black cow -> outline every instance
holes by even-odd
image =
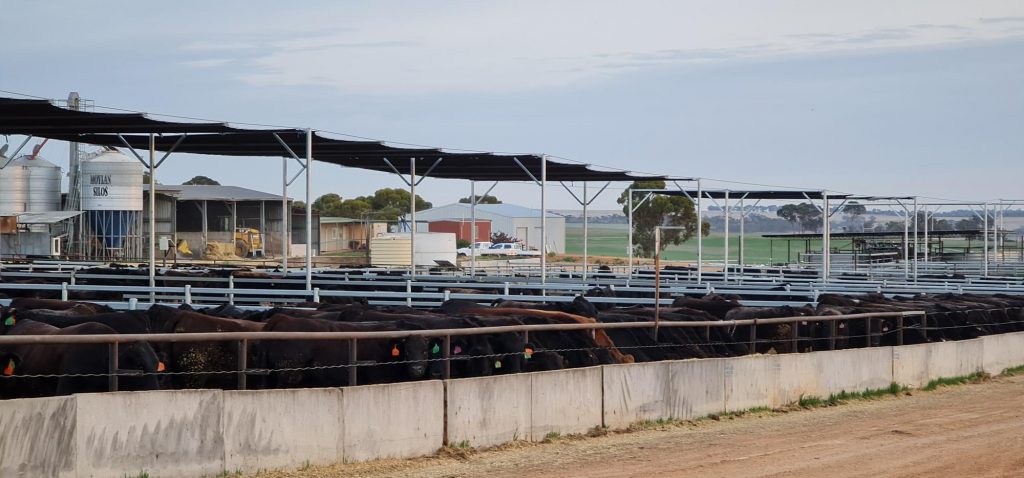
[[[108,344],[26,344],[9,347],[3,352],[21,358],[17,360],[9,359],[4,374],[12,377],[0,380],[0,396],[8,398],[34,397],[108,391]],[[120,388],[126,390],[158,390],[157,374],[161,365],[151,346],[144,342],[120,344],[118,351],[119,369],[142,371],[142,376],[123,377],[118,380]],[[29,320],[20,320],[6,331],[6,336],[31,335],[81,335],[116,334],[116,331],[105,325],[97,323],[87,323],[61,328]],[[28,375],[55,375],[58,377],[24,377]]]

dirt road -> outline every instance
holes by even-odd
[[[710,420],[587,439],[562,438],[547,444],[513,444],[501,449],[460,456],[446,456],[404,461],[387,461],[260,475],[274,477],[516,477],[637,477],[672,476],[731,477],[875,477],[884,476],[907,477],[963,476],[982,477],[1024,477],[1024,376],[997,378],[982,384],[963,385],[904,396],[848,403],[837,407],[791,412],[769,412],[732,419]]]

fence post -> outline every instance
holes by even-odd
[[[314,288],[313,291],[313,302],[316,303],[320,303],[320,289],[318,288]]]
[[[872,328],[871,317],[865,319],[865,335],[866,343],[865,347],[872,347]]]
[[[357,365],[358,359],[357,346],[357,339],[353,338],[349,339],[348,362],[349,366],[348,371],[348,385],[353,386],[357,385]]]
[[[799,329],[800,321],[793,321],[791,328],[791,338],[790,336],[791,344],[791,349],[792,353],[799,353],[798,344]]]
[[[108,387],[109,391],[114,392],[118,391],[118,377],[117,372],[119,368],[119,346],[117,342],[108,343]]]
[[[446,302],[450,300],[450,294],[451,294],[449,289],[445,289],[443,292],[443,301]]]
[[[234,292],[233,294],[234,286],[234,280],[233,274],[228,276],[228,287],[229,289],[228,300],[229,305],[234,305]]]
[[[76,283],[76,270],[72,269],[70,272],[69,280],[71,285],[75,285]]]
[[[451,346],[451,338],[449,334],[444,337],[443,350],[444,365],[443,368],[443,374],[442,378],[446,380],[451,378],[450,360]]]
[[[61,300],[64,301],[68,301],[68,283],[66,282],[62,282],[61,285]]]
[[[904,315],[902,312],[897,318],[897,345],[904,345],[904,333],[903,329],[904,325]]]
[[[927,313],[921,315],[921,327],[924,340],[924,344],[929,342],[928,337],[927,316]]]
[[[238,365],[237,382],[237,386],[238,390],[247,390],[247,370],[248,368],[247,363],[248,343],[247,339],[241,339],[237,345],[237,361]]]
[[[191,288],[191,284],[185,284],[184,289],[184,303],[190,305],[192,304]]]
[[[830,333],[829,336],[829,350],[835,350],[836,344],[836,336],[837,326],[835,320],[829,320]]]
[[[406,300],[406,304],[408,307],[412,307],[412,299],[411,295],[412,291],[412,281],[407,279],[406,284],[406,293],[407,295]]]
[[[753,324],[749,327],[751,327],[749,337],[749,349],[748,354],[756,354],[756,347],[757,333],[756,329],[757,323],[757,319],[753,319]]]
[[[130,298],[128,302],[129,308],[129,310],[137,310],[137,306],[138,300],[137,298]]]

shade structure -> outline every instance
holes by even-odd
[[[732,199],[765,200],[821,200],[825,195],[824,191],[794,190],[705,190],[698,192],[698,190],[667,190],[652,191],[658,194],[672,196],[686,196],[694,198],[701,194],[703,198],[723,199],[727,196]],[[829,193],[827,195],[831,199],[842,199],[847,198],[849,194]]]
[[[149,134],[157,134],[155,150],[208,155],[251,157],[280,157],[289,155],[284,145],[297,153],[306,149],[306,130],[285,128],[253,129],[237,128],[224,123],[172,122],[153,119],[142,113],[100,113],[76,111],[58,107],[45,100],[0,98],[0,134],[26,135],[101,146],[121,147],[127,145],[137,149],[149,149]],[[539,181],[544,158],[540,155],[455,151],[432,148],[412,148],[391,146],[382,142],[340,139],[314,133],[312,148],[314,160],[349,167],[407,175],[412,171],[414,161],[416,174],[438,178],[490,181]],[[635,176],[623,171],[603,171],[582,164],[549,160],[547,162],[547,181],[624,181],[666,179],[661,176]]]

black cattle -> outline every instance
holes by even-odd
[[[357,378],[360,384],[392,382],[423,379],[427,372],[428,347],[426,338],[411,337],[406,339],[364,339],[357,342],[357,364],[352,364],[349,359],[350,340],[269,341],[264,346],[264,362],[271,371],[269,385],[276,387],[324,387],[343,386],[348,384],[348,366],[358,365]],[[294,317],[278,314],[266,322],[265,332],[350,332],[407,330],[394,323],[349,323]],[[311,368],[313,370],[280,370]],[[314,367],[328,367],[320,370]]]
[[[4,374],[12,378],[0,379],[0,396],[7,398],[34,397],[108,391],[108,344],[28,344],[8,347],[4,352],[20,359],[9,358]],[[142,376],[120,377],[118,386],[124,390],[154,390],[158,388],[156,373],[160,370],[160,362],[151,346],[144,342],[120,344],[118,351],[119,370],[137,370],[143,372]],[[63,328],[28,320],[22,320],[5,332],[7,336],[32,335],[81,335],[116,334],[116,331],[105,325],[97,323],[85,323]],[[32,375],[59,375],[59,377],[24,377]]]
[[[37,309],[43,309],[59,311],[69,310],[74,310],[78,313],[95,313],[114,312],[109,306],[87,302],[67,301],[56,299],[16,298],[11,301],[11,307],[23,311]]]
[[[496,299],[491,305],[496,308],[510,308],[540,310],[562,312],[585,317],[596,318],[598,314],[597,308],[582,296],[578,295],[571,302],[567,303],[560,302],[547,304],[543,303],[512,301],[504,299]]]
[[[740,303],[734,300],[725,299],[723,296],[711,295],[703,298],[679,297],[673,301],[672,307],[679,308],[681,307],[703,311],[719,319],[724,320],[729,311],[743,306]]]
[[[157,344],[157,349],[162,357],[166,360],[169,372],[186,372],[186,375],[170,375],[167,380],[169,387],[194,389],[201,388],[237,389],[237,377],[227,372],[238,370],[238,342],[216,341],[213,342],[178,342]],[[153,331],[159,333],[258,332],[264,328],[264,324],[245,320],[216,317],[195,312],[180,310],[154,304],[149,310]],[[250,368],[259,368],[261,343],[257,341],[249,341],[247,359]],[[258,377],[253,377],[252,388],[260,388],[260,381]]]
[[[800,351],[793,346],[792,338],[795,326],[797,337],[801,337],[801,322],[790,322],[777,324],[767,324],[754,326],[738,326],[736,332],[741,340],[745,337],[749,340],[751,327],[756,327],[756,342],[752,351],[756,353],[790,353]],[[779,307],[749,307],[735,308],[726,313],[725,320],[744,320],[795,317],[813,315],[815,311],[809,307],[796,308],[789,306]],[[804,326],[810,325],[805,322]]]

